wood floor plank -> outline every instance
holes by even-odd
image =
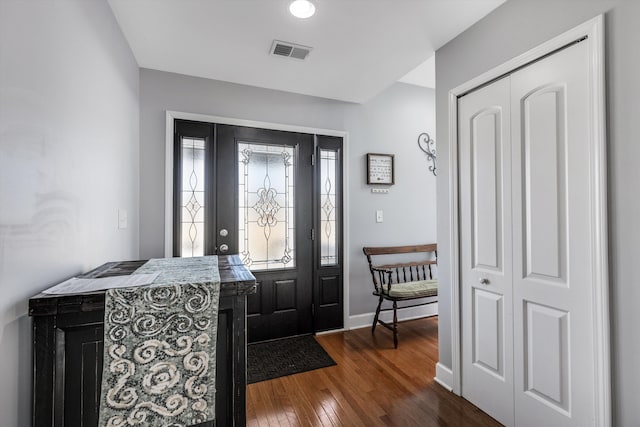
[[[449,392],[433,381],[438,356],[437,317],[401,322],[399,329],[399,348],[394,350],[391,332],[383,328],[378,328],[373,336],[369,328],[318,336],[317,340],[336,362],[336,366],[247,385],[247,426],[346,426],[350,427],[401,426],[449,426],[494,427],[500,424],[465,400]]]
[[[278,403],[275,405],[280,409],[281,415],[280,419],[281,425],[292,426],[296,426],[300,425],[294,406],[291,401],[291,397],[287,390],[281,382],[273,382],[274,390],[274,395]]]

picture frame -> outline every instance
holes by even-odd
[[[367,185],[393,185],[395,177],[394,174],[394,154],[367,153],[366,157],[367,173]]]

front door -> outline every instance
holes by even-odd
[[[315,229],[321,219],[316,207],[321,196],[317,183],[314,156],[320,148],[314,135],[227,125],[182,121],[176,121],[175,148],[174,201],[174,256],[185,256],[238,254],[256,277],[258,284],[257,293],[247,298],[248,341],[253,342],[314,332],[327,322],[314,315],[314,294],[318,295],[316,284],[325,284],[322,275],[320,242],[315,239]],[[341,266],[340,261],[340,280],[336,280],[340,309],[329,314],[341,317],[329,324],[342,325]],[[336,231],[332,237],[337,243],[339,227],[334,227]],[[337,245],[333,245],[334,255],[338,254]],[[334,215],[333,222],[341,217]]]

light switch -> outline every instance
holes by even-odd
[[[381,210],[377,210],[376,213],[376,222],[378,223],[382,223],[383,221],[383,211]]]
[[[126,229],[128,226],[128,214],[126,209],[119,208],[118,211],[118,228],[121,229]]]

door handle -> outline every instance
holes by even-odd
[[[219,250],[221,253],[225,253],[229,250],[229,246],[227,244],[223,244],[219,246]]]
[[[490,283],[489,279],[485,278],[480,278],[479,281],[480,284],[487,285]]]

